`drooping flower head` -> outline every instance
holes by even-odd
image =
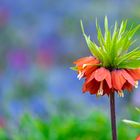
[[[84,57],[77,60],[73,63],[77,66],[71,68],[79,73],[78,74],[78,79],[84,78],[86,80],[85,81],[83,85],[83,92],[90,92],[90,94],[96,94],[97,96],[106,94],[109,95],[115,91],[122,97],[124,96],[123,91],[123,90],[132,91],[134,87],[137,88],[138,86],[138,80],[140,80],[140,52],[139,47],[134,48],[133,50],[131,46],[135,43],[135,40],[133,40],[133,37],[136,32],[140,27],[140,25],[137,26],[128,30],[126,30],[127,25],[127,21],[122,21],[120,25],[120,27],[116,21],[115,23],[113,31],[110,30],[108,26],[108,21],[107,17],[105,17],[104,26],[105,30],[104,36],[96,20],[97,37],[98,41],[98,46],[95,42],[91,41],[90,37],[85,34],[82,22],[81,20],[81,25],[82,31],[88,47],[91,52],[92,56]]]

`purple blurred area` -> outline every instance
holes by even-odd
[[[93,108],[102,109],[108,108],[108,97],[96,99],[96,97],[89,94],[82,94],[81,90],[82,82],[76,79],[76,73],[68,68],[74,65],[71,63],[76,59],[90,54],[81,32],[79,21],[82,19],[87,33],[96,41],[95,20],[97,17],[102,28],[103,26],[103,19],[106,14],[108,16],[110,25],[114,23],[116,19],[119,21],[128,18],[130,24],[136,24],[140,23],[140,8],[139,10],[140,1],[136,0],[105,0],[77,0],[73,1],[63,0],[39,0],[41,1],[33,0],[1,0],[0,3],[0,119],[3,124],[3,118],[11,120],[20,117],[23,113],[28,112],[42,117],[46,117],[50,114],[58,114],[70,112],[76,114],[89,113]],[[118,106],[125,104],[127,100],[132,101],[131,96],[126,95],[124,99],[120,99],[122,103],[118,102]],[[137,33],[138,37],[140,37],[140,33]],[[137,100],[136,104],[140,104]],[[135,102],[136,95],[133,101]],[[138,40],[140,44],[139,38]]]

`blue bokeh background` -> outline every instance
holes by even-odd
[[[103,20],[105,15],[107,15],[111,26],[116,20],[120,22],[123,19],[128,19],[130,26],[132,23],[139,24],[140,22],[140,8],[139,10],[140,0],[70,0],[39,0],[41,1],[33,0],[1,0],[0,3],[0,116],[3,121],[10,122],[15,121],[26,112],[30,112],[32,115],[45,118],[50,114],[68,113],[80,115],[90,113],[93,108],[107,112],[109,111],[108,96],[98,99],[94,96],[89,94],[82,94],[81,88],[83,81],[77,80],[75,72],[69,69],[73,65],[72,62],[76,59],[90,54],[83,37],[80,27],[80,19],[82,19],[85,27],[86,33],[91,35],[91,38],[96,41],[95,19],[98,19],[101,27],[103,28]],[[139,89],[132,95],[125,94],[125,98],[121,99],[116,96],[117,102],[117,108],[119,116],[125,116],[125,109],[127,104],[130,103],[138,106],[140,103],[138,93]],[[138,32],[137,34],[138,39],[140,34]],[[139,38],[137,43],[140,43]]]

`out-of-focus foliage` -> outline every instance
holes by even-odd
[[[130,126],[135,128],[139,128],[140,130],[140,122],[130,120],[124,119],[123,122]],[[138,108],[135,109],[140,113],[140,109]]]
[[[5,129],[1,128],[0,129],[0,139],[3,140],[10,140],[9,136]]]
[[[0,129],[0,139],[3,140],[54,140],[110,140],[111,138],[110,123],[110,121],[107,116],[103,113],[96,111],[95,111],[91,114],[86,116],[78,117],[70,115],[64,116],[53,116],[44,120],[35,117],[30,116],[32,115],[26,114],[20,119],[20,121],[14,128],[10,129]],[[135,138],[138,133],[137,132],[132,130],[126,126],[122,122],[118,122],[118,133],[119,139],[127,140],[131,140]]]

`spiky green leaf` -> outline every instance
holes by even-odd
[[[88,47],[92,54],[100,60],[102,60],[102,55],[99,48],[95,43],[90,40],[90,36],[87,36],[85,33],[84,28],[82,22],[83,21],[80,21],[81,25],[82,32],[85,39]]]
[[[104,67],[119,68],[136,68],[140,67],[140,50],[137,48],[133,50],[129,51],[131,46],[135,43],[135,40],[133,40],[133,37],[136,32],[140,27],[140,25],[137,26],[128,30],[127,29],[127,20],[121,22],[120,27],[116,21],[114,27],[112,34],[111,35],[111,31],[108,26],[108,21],[107,17],[105,17],[104,22],[104,27],[105,31],[104,36],[98,23],[96,19],[97,40],[98,38],[99,47],[97,44],[90,40],[90,36],[86,36],[82,22],[80,20],[82,32],[87,44],[89,49],[93,55],[99,59]]]
[[[135,109],[140,113],[140,108],[136,107]]]
[[[77,71],[78,70],[76,66],[72,67],[69,68],[72,70]]]
[[[123,119],[125,120],[122,121],[130,126],[137,128],[140,128],[140,123],[134,121],[128,120]]]

